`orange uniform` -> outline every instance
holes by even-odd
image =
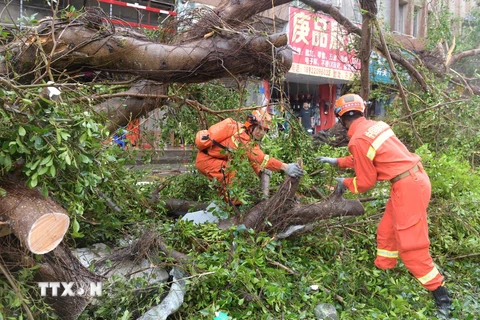
[[[386,205],[386,209],[377,230],[377,256],[374,264],[381,269],[393,268],[396,264],[399,255],[405,265],[427,290],[433,291],[442,284],[444,278],[434,265],[429,252],[430,241],[428,235],[428,226],[426,209],[430,200],[431,190],[430,181],[420,162],[420,157],[409,152],[405,146],[395,135],[389,126],[385,122],[368,120],[364,117],[360,117],[352,123],[348,131],[350,141],[348,146],[351,156],[338,159],[339,168],[354,168],[356,177],[344,179],[344,184],[353,194],[367,191],[378,181],[390,180],[392,184],[389,200]]]
[[[196,158],[196,168],[209,179],[212,180],[215,178],[222,183],[222,192],[226,200],[228,200],[227,188],[232,182],[235,172],[227,170],[230,164],[231,157],[231,153],[216,145],[212,145],[206,152],[199,151]],[[274,171],[280,171],[283,162],[263,153],[258,144],[252,140],[250,135],[246,132],[245,128],[241,128],[236,134],[222,141],[217,142],[231,150],[234,150],[241,147],[246,149],[246,154],[251,165],[257,175],[262,169],[266,169]]]

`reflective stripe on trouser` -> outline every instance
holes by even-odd
[[[375,264],[378,268],[383,269],[389,269],[395,267],[397,262],[398,254],[397,244],[394,227],[393,226],[393,220],[392,215],[393,213],[392,202],[390,198],[387,202],[385,212],[379,224],[377,231],[377,257],[375,260]]]
[[[428,235],[428,226],[426,209],[430,200],[431,188],[429,179],[424,171],[420,170],[392,184],[391,197],[387,203],[386,210],[379,224],[377,232],[377,257],[374,264],[381,269],[387,269],[395,266],[397,259],[394,254],[397,250],[399,256],[409,270],[420,282],[425,288],[431,291],[436,289],[443,281],[443,277],[436,268],[429,253],[430,242]]]

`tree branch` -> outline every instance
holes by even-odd
[[[398,76],[387,46],[387,45],[383,36],[383,33],[379,26],[378,22],[376,19],[373,20],[379,34],[380,42],[382,43],[390,68],[395,79],[401,95],[404,104],[407,110],[410,115],[410,122],[414,133],[421,146],[423,143],[415,127],[415,123],[411,114],[412,113],[410,108],[404,91],[403,86]]]
[[[462,52],[456,54],[452,56],[447,65],[447,68],[449,68],[460,60],[464,58],[473,56],[478,55],[480,54],[480,48],[476,48],[478,49],[469,50]]]

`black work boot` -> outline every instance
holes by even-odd
[[[448,317],[447,318],[451,316],[451,311],[453,310],[452,305],[452,300],[449,296],[449,292],[445,286],[442,285],[435,289],[432,293],[436,303],[437,309],[441,316],[446,317]]]

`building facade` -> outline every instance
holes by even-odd
[[[157,29],[159,24],[164,20],[175,16],[176,0],[137,0],[133,1],[117,0],[58,0],[58,9],[64,9],[68,7],[72,7],[78,10],[82,8],[93,7],[100,7],[114,24],[135,27],[140,27],[150,29]],[[6,24],[15,24],[20,26],[26,23],[33,18],[38,20],[44,17],[52,15],[52,9],[45,0],[16,0],[9,1],[7,10],[4,10],[6,1],[0,4],[0,22]]]

